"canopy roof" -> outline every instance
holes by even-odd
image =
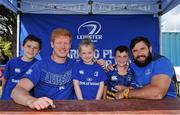
[[[167,12],[179,4],[180,4],[180,0],[0,0],[0,4],[2,4],[9,8],[13,11],[17,13],[35,13],[39,14],[43,13],[50,14],[156,14],[161,15]]]

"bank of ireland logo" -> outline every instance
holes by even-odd
[[[78,27],[78,32],[77,39],[82,39],[86,37],[89,37],[90,38],[92,42],[99,42],[97,41],[102,39],[102,35],[99,34],[101,30],[101,24],[97,21],[88,21],[86,22],[85,22]]]

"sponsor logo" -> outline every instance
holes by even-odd
[[[27,69],[29,70],[25,73],[28,75],[32,73],[32,69]]]
[[[131,81],[131,76],[128,76],[126,79],[126,81]]]
[[[60,90],[64,90],[65,89],[64,86],[60,86],[59,89]]]
[[[78,32],[77,39],[84,39],[85,37],[89,37],[90,38],[92,42],[99,42],[97,41],[102,39],[102,35],[99,34],[101,30],[101,24],[97,21],[88,21],[86,22],[85,22],[78,27]]]
[[[111,80],[114,81],[118,80],[117,79],[117,76],[111,76]]]
[[[80,75],[84,74],[84,70],[79,70],[79,74],[82,74]]]
[[[20,73],[21,71],[21,69],[19,68],[15,68],[15,73]]]
[[[19,83],[19,80],[13,79],[10,81],[13,83]]]
[[[80,85],[89,86],[99,86],[101,84],[98,82],[84,82],[80,81],[79,83]]]

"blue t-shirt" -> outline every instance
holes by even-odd
[[[27,78],[30,80],[31,80],[35,87],[34,88],[34,96],[38,98],[40,97],[44,97],[45,96],[54,100],[66,100],[73,99],[74,95],[74,92],[72,80],[72,68],[74,64],[75,61],[68,58],[67,58],[65,63],[61,64],[55,62],[49,57],[50,58],[46,58],[36,63],[29,69],[29,73],[26,73],[25,76]]]
[[[103,69],[99,65],[95,63],[92,65],[85,64],[81,61],[79,62],[77,62],[73,69],[73,78],[74,80],[78,80],[79,82],[80,87],[82,94],[84,100],[91,100],[96,99],[96,97],[100,84],[100,82],[104,81],[108,78],[107,77]]]
[[[154,75],[162,74],[166,74],[167,75],[172,79],[173,79],[174,76],[175,78],[175,72],[173,66],[169,60],[163,56],[157,55],[155,55],[152,60],[152,62],[151,62],[145,67],[140,67],[134,64],[132,64],[132,67],[135,72],[136,76],[136,79],[139,85],[143,86],[142,87],[147,85],[150,84],[151,80]],[[174,87],[174,84],[172,80],[168,90],[166,95],[164,96],[167,97],[177,97]]]
[[[107,72],[107,74],[108,80],[105,82],[107,87],[106,98],[109,99],[115,99],[115,94],[117,91],[115,88],[116,85],[122,85],[131,87],[136,88],[140,87],[139,86],[136,82],[135,78],[135,74],[132,68],[130,66],[127,71],[127,74],[125,75],[120,75],[118,74],[118,70],[115,68],[114,70]]]
[[[38,59],[33,59],[32,61],[28,62],[26,62],[21,59],[23,57],[16,57],[18,58],[14,58],[8,61],[7,63],[3,74],[6,80],[6,83],[5,83],[1,99],[6,100],[12,99],[11,98],[10,96],[13,89],[22,77],[27,71],[37,60]]]

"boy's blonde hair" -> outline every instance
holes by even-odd
[[[62,36],[66,36],[70,37],[70,44],[72,42],[72,38],[71,34],[68,30],[61,28],[56,28],[58,29],[54,29],[51,34],[51,41],[54,42],[54,39],[57,37]]]

